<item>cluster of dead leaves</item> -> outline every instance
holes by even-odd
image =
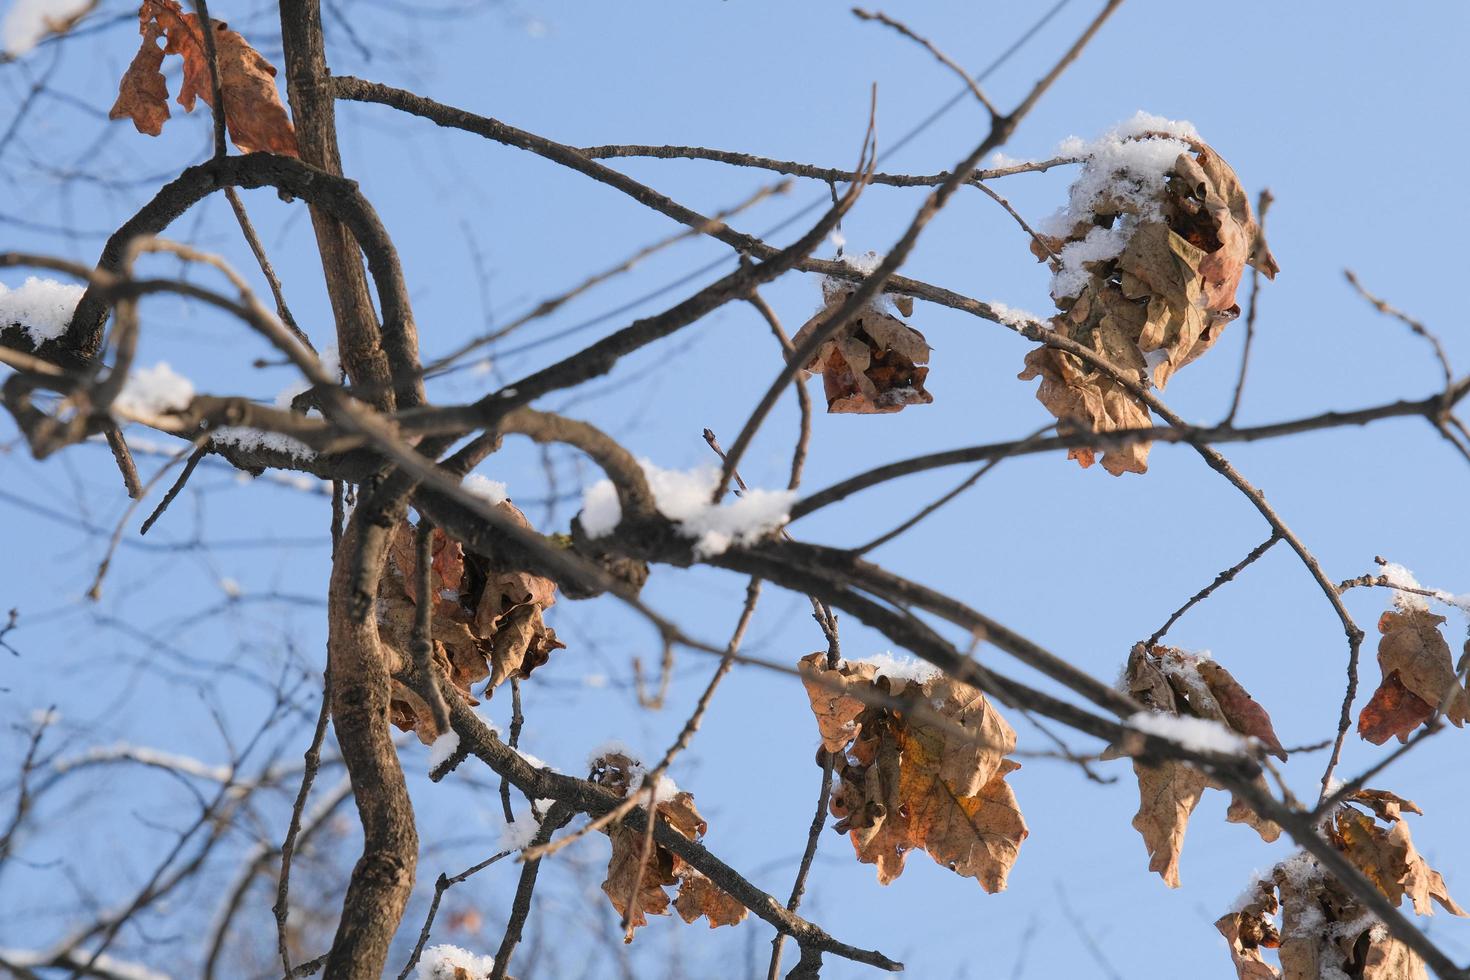
[[[922,682],[878,676],[875,665],[843,662],[835,670],[826,666],[826,653],[814,653],[798,663],[826,751],[833,754],[837,782],[830,805],[837,831],[849,835],[860,862],[876,864],[879,882],[887,885],[902,873],[909,850],[922,847],[939,864],[963,876],[975,878],[988,893],[1002,891],[1028,830],[1006,776],[1020,765],[1004,756],[1015,748],[1015,732],[976,688],[938,673]],[[926,712],[867,703],[858,693],[872,695],[868,700],[923,706]]]
[[[627,941],[631,941],[633,929],[647,925],[647,915],[668,915],[671,902],[666,886],[678,886],[671,904],[687,924],[703,916],[707,917],[711,928],[737,924],[747,918],[747,908],[678,856],[655,842],[646,862],[641,862],[646,834],[619,822],[606,829],[612,849],[607,876],[601,887],[616,911],[628,921]],[[622,753],[609,752],[593,762],[591,780],[625,797],[631,792],[647,794],[647,788],[632,785],[643,767]],[[708,826],[694,805],[692,794],[681,790],[670,798],[656,803],[654,808],[668,826],[691,841],[702,838]]]
[[[470,686],[489,678],[483,692],[487,695],[512,676],[524,679],[548,660],[552,650],[564,647],[542,617],[545,609],[554,603],[555,584],[549,579],[523,571],[496,567],[490,560],[465,552],[461,545],[436,528],[431,539],[431,630],[435,662],[448,680],[473,704]],[[390,543],[388,565],[379,584],[378,625],[380,638],[406,662],[412,659],[412,636],[419,597],[415,529],[405,520]],[[391,721],[403,730],[413,730],[426,745],[439,735],[427,704],[405,685],[395,682],[391,705]],[[531,525],[511,502],[504,501],[495,506],[527,529]]]
[[[1315,980],[1320,976],[1340,975],[1357,980],[1422,980],[1427,976],[1423,960],[1382,925],[1309,855],[1302,853],[1275,868],[1271,878],[1259,882],[1240,908],[1221,917],[1215,924],[1229,944],[1239,979],[1247,980]],[[1402,811],[1423,814],[1416,805],[1389,792],[1365,789],[1349,795],[1325,828],[1327,838],[1396,906],[1408,895],[1417,914],[1430,916],[1435,902],[1456,916],[1468,914],[1449,895],[1441,875],[1430,867],[1414,846]],[[1279,949],[1280,970],[1264,960],[1262,949]],[[1274,920],[1279,911],[1282,921],[1279,930]]]
[[[1079,222],[1065,238],[1042,236],[1032,249],[1043,260],[1098,229],[1126,222],[1131,229],[1125,249],[1114,258],[1085,264],[1091,276],[1077,296],[1057,298],[1060,313],[1052,319],[1054,330],[1092,350],[1123,371],[1162,389],[1177,370],[1200,356],[1216,342],[1226,324],[1240,313],[1234,294],[1248,262],[1273,279],[1279,267],[1259,238],[1249,201],[1233,170],[1206,143],[1192,142],[1192,152],[1179,154],[1154,215],[1125,194],[1099,204],[1091,220]],[[1069,420],[1097,432],[1149,426],[1149,409],[1111,377],[1064,351],[1045,346],[1028,353],[1020,379],[1042,378],[1036,397],[1060,420]],[[1146,472],[1149,443],[1141,442],[1104,452],[1101,465],[1113,475]],[[1095,462],[1092,449],[1073,449],[1069,455],[1086,467]]]
[[[1263,750],[1284,760],[1287,756],[1276,735],[1268,714],[1225,668],[1212,660],[1169,647],[1138,647],[1131,651],[1122,680],[1125,692],[1152,710],[1170,715],[1212,720],[1241,735],[1256,738]],[[1132,761],[1140,788],[1140,807],[1132,823],[1142,836],[1150,856],[1150,870],[1157,872],[1170,887],[1179,887],[1179,861],[1188,820],[1206,788],[1219,786],[1211,777],[1184,762],[1170,759],[1156,764]],[[1276,824],[1260,817],[1240,799],[1233,797],[1226,820],[1251,826],[1268,842],[1276,840],[1282,832]],[[1135,746],[1125,742],[1107,749],[1104,759],[1133,755],[1143,747],[1141,737]]]
[[[1396,609],[1385,612],[1377,623],[1381,638],[1377,656],[1383,680],[1360,714],[1358,729],[1361,738],[1378,745],[1395,736],[1403,743],[1413,730],[1430,719],[1442,703],[1446,706],[1443,717],[1458,727],[1470,720],[1470,695],[1460,683],[1448,644],[1438,629],[1447,619],[1432,613],[1420,603],[1400,599]],[[1466,644],[1465,658],[1470,658],[1470,641]]]
[[[187,112],[192,112],[198,98],[213,107],[211,72],[199,19],[195,14],[184,13],[177,0],[144,0],[138,11],[142,45],[120,81],[118,97],[108,116],[112,119],[131,118],[139,132],[157,137],[169,115],[167,83],[160,69],[166,55],[180,55],[183,60],[183,76],[176,102]],[[224,22],[212,20],[224,115],[230,138],[243,152],[266,151],[294,157],[298,155],[295,132],[280,99],[275,82],[276,69],[237,32],[230,30]]]
[[[822,373],[829,413],[871,414],[896,412],[911,404],[929,404],[934,398],[924,387],[930,350],[922,334],[885,310],[877,300],[870,302],[826,340],[803,368],[806,373]],[[811,336],[817,325],[839,309],[858,285],[829,277],[823,283],[824,307],[798,331],[792,342],[798,347]],[[911,315],[912,299],[900,298],[902,315]]]

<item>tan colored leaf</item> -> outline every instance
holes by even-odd
[[[1440,873],[1431,868],[1414,846],[1408,826],[1399,815],[1402,809],[1420,812],[1413,804],[1391,795],[1370,791],[1348,798],[1370,807],[1391,825],[1387,828],[1380,827],[1373,817],[1350,806],[1340,806],[1334,816],[1331,835],[1334,843],[1396,906],[1407,894],[1417,914],[1430,916],[1435,902],[1452,914],[1462,916],[1470,915],[1451,898]]]
[[[1258,738],[1266,750],[1282,752],[1266,713],[1224,667],[1209,658],[1170,647],[1139,647],[1131,650],[1120,685],[1137,700],[1161,713],[1215,721],[1233,731]],[[1179,860],[1187,824],[1205,788],[1223,788],[1214,780],[1183,761],[1171,760],[1152,765],[1133,760],[1140,791],[1140,807],[1132,823],[1143,838],[1150,860],[1149,870],[1158,872],[1170,887],[1179,887]],[[1249,825],[1268,843],[1280,838],[1281,827],[1261,816],[1234,794],[1226,816],[1227,822]],[[1103,759],[1133,755],[1144,746],[1126,741],[1105,750]],[[1266,789],[1264,777],[1258,777],[1260,787]]]
[[[864,702],[846,693],[845,689],[850,679],[863,684],[871,682],[877,670],[872,664],[843,664],[836,670],[826,668],[826,652],[817,652],[799,660],[798,667],[821,733],[824,749],[829,752],[839,752],[858,735],[857,719],[866,708]]]
[[[640,864],[646,834],[620,822],[604,829],[611,841],[612,852],[603,889],[614,909],[630,923],[624,940],[631,943],[635,929],[647,924],[647,915],[668,915],[671,903],[665,886],[678,885],[678,893],[672,904],[687,924],[704,915],[713,927],[736,924],[746,917],[747,909],[672,852],[655,842],[646,861]],[[635,776],[641,777],[643,766],[622,753],[610,752],[593,761],[591,780],[622,796],[643,791],[642,785],[634,789]],[[661,821],[689,840],[699,840],[709,827],[697,810],[691,793],[679,792],[654,806]],[[630,915],[628,902],[637,890]]]
[[[1219,918],[1214,925],[1230,945],[1233,964],[1236,969],[1238,980],[1280,980],[1281,974],[1276,968],[1265,961],[1260,950],[1264,948],[1277,948],[1280,944],[1280,934],[1272,919],[1279,909],[1273,881],[1261,881],[1254,896],[1239,909]]]
[[[157,24],[150,21],[144,24],[141,29],[143,40],[139,50],[120,81],[118,97],[109,113],[109,118],[114,120],[130,118],[139,132],[157,137],[170,114],[166,81],[160,70],[165,51],[157,45],[162,33]]]
[[[198,98],[213,106],[213,84],[204,40],[197,15],[185,13],[177,0],[144,0],[139,9],[140,31],[144,38],[142,48],[122,80],[118,102],[111,111],[110,118],[132,118],[140,131],[157,136],[168,116],[166,84],[158,69],[164,55],[179,55],[183,62],[183,76],[176,101],[187,111],[192,111]],[[275,81],[276,69],[237,32],[228,29],[225,23],[214,19],[213,26],[223,112],[231,140],[244,152],[266,151],[296,157],[298,153],[294,129],[279,96]],[[162,35],[167,42],[162,52],[156,52],[156,40]]]
[[[836,785],[830,803],[836,831],[850,836],[858,861],[876,865],[879,882],[887,885],[902,873],[910,850],[923,849],[937,862],[963,876],[976,878],[987,892],[1001,891],[1028,831],[1006,776],[1019,765],[1004,757],[1015,748],[1015,733],[978,689],[938,673],[921,682],[873,676],[872,665],[843,665],[835,672],[849,688],[866,686],[875,694],[926,706],[923,712],[870,704],[857,713],[840,699],[863,703],[847,693],[830,699],[826,688],[807,687],[821,728],[834,731],[848,749],[835,760]],[[818,653],[801,661],[803,670],[823,669]]]
[[[1176,888],[1180,885],[1178,864],[1188,820],[1199,801],[1204,789],[1210,785],[1209,777],[1183,762],[1170,760],[1157,765],[1150,765],[1134,760],[1134,769],[1139,783],[1140,807],[1132,822],[1143,838],[1150,857],[1149,870],[1159,873],[1169,887]]]
[[[1448,698],[1444,718],[1458,727],[1470,720],[1470,697],[1457,678],[1449,647],[1438,628],[1446,619],[1416,606],[1405,605],[1382,614],[1378,626],[1381,635],[1377,658],[1384,679],[1359,716],[1359,735],[1374,744],[1382,744],[1391,736],[1405,742],[1412,731],[1431,717],[1441,702]]]
[[[701,916],[706,916],[712,929],[724,925],[736,925],[747,917],[748,909],[717,886],[705,876],[690,868],[681,880],[679,890],[674,902],[675,908],[686,923],[692,923]]]
[[[924,387],[930,350],[923,335],[877,305],[869,304],[834,332],[804,367],[805,372],[822,373],[829,413],[894,413],[911,404],[927,404],[934,400]],[[829,279],[824,284],[825,307],[804,325],[793,338],[793,345],[801,346],[825,318],[839,308],[855,288],[852,284]]]
[[[466,555],[461,545],[436,529],[431,538],[431,581],[433,660],[471,705],[479,703],[471,694],[472,685],[490,679],[483,693],[488,695],[511,676],[525,679],[563,645],[543,620],[543,610],[554,602],[554,585],[549,579],[508,568],[496,568],[490,560],[477,555]],[[419,597],[415,529],[404,521],[389,542],[389,559],[379,586],[378,617],[380,639],[405,663],[412,662],[413,631]],[[427,704],[407,686],[395,680],[391,712],[394,725],[415,730],[421,741],[430,742],[437,736]],[[530,528],[523,515],[508,500],[497,505],[503,514]]]
[[[680,880],[672,872],[673,854],[655,844],[647,862],[639,868],[644,842],[644,833],[619,825],[607,830],[613,847],[606,878],[601,887],[620,917],[626,917],[632,930],[647,925],[647,915],[668,915],[670,900],[664,886],[675,884]],[[632,915],[628,915],[628,901],[635,889],[635,877],[637,890]]]
[[[932,747],[923,738],[913,740],[901,768],[900,797],[907,810],[911,837],[938,863],[962,876],[975,878],[986,892],[993,894],[1005,889],[1008,873],[1018,857],[1020,846],[1029,833],[1015,796],[1005,777],[1020,765],[1005,758],[988,781],[971,795],[963,795],[951,784],[939,776],[938,769],[922,763],[935,761],[929,751]]]
[[[1090,349],[1127,376],[1163,390],[1175,372],[1207,351],[1239,311],[1234,296],[1245,265],[1255,260],[1269,277],[1278,270],[1265,246],[1257,251],[1258,230],[1246,196],[1233,172],[1206,143],[1191,140],[1192,152],[1180,154],[1158,200],[1145,204],[1134,194],[1105,194],[1093,210],[1094,218],[1077,222],[1067,237],[1049,237],[1031,247],[1038,257],[1054,255],[1103,228],[1130,228],[1126,244],[1115,258],[1084,262],[1081,267],[1090,277],[1075,295],[1057,297],[1060,313],[1052,320],[1055,332]],[[1028,353],[1020,379],[1042,378],[1037,397],[1057,419],[1097,433],[1150,425],[1148,408],[1114,377],[1055,347],[1042,346]],[[1149,444],[1141,442],[1103,452],[1102,466],[1114,475],[1146,472]],[[1068,455],[1086,467],[1094,463],[1094,451],[1074,448]],[[1096,179],[1091,161],[1084,168],[1085,180]]]

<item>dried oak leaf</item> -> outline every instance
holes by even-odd
[[[1139,647],[1131,652],[1120,684],[1126,693],[1158,713],[1212,720],[1239,734],[1256,738],[1265,751],[1287,758],[1274,732],[1268,715],[1223,666],[1209,659],[1169,647]],[[1179,862],[1188,821],[1206,788],[1222,788],[1212,778],[1180,759],[1146,763],[1134,757],[1133,766],[1139,786],[1140,805],[1132,823],[1144,841],[1150,859],[1149,870],[1159,873],[1169,887],[1180,887]],[[1267,843],[1278,839],[1282,830],[1275,823],[1260,817],[1243,801],[1233,796],[1225,819],[1252,827]],[[1104,759],[1135,755],[1144,746],[1141,737],[1108,748]]]
[[[164,123],[170,116],[166,81],[160,69],[165,51],[156,44],[162,35],[162,31],[155,21],[148,21],[140,28],[143,38],[140,48],[120,81],[119,95],[109,114],[110,119],[131,118],[139,132],[152,136],[160,135]]]
[[[1263,958],[1261,949],[1280,947],[1280,934],[1273,920],[1279,909],[1274,883],[1268,880],[1258,882],[1255,890],[1238,909],[1219,918],[1214,925],[1230,945],[1232,958],[1239,980],[1280,980],[1281,973]]]
[[[461,545],[436,528],[431,539],[431,629],[434,661],[447,679],[473,704],[479,703],[471,693],[471,686],[488,678],[484,692],[487,696],[512,675],[525,680],[537,666],[544,664],[553,650],[564,647],[543,620],[543,610],[554,603],[554,582],[522,571],[500,568],[480,556],[466,554]],[[389,559],[379,585],[378,620],[380,638],[406,663],[412,661],[412,640],[418,597],[416,531],[405,520],[389,543]],[[427,706],[409,687],[395,680],[390,708],[392,723],[405,730],[414,730],[422,742],[430,743],[439,735]],[[497,504],[503,514],[530,528],[529,523],[511,502]]]
[[[1028,831],[1006,776],[1020,765],[1004,757],[1015,748],[1015,733],[978,689],[937,673],[920,682],[877,675],[872,664],[843,663],[835,670],[825,669],[820,652],[799,662],[826,750],[836,753],[833,772],[839,777],[829,808],[838,819],[833,829],[850,837],[859,861],[876,865],[880,883],[888,884],[902,873],[909,850],[922,848],[937,862],[963,876],[975,878],[988,893],[1002,890]],[[866,703],[854,694],[863,690],[885,703],[894,698],[930,708],[930,712]]]
[[[1412,731],[1431,717],[1441,702],[1448,698],[1444,718],[1458,727],[1470,720],[1470,697],[1457,678],[1449,647],[1438,628],[1446,619],[1415,605],[1403,602],[1398,609],[1385,612],[1379,620],[1380,641],[1377,654],[1383,680],[1360,714],[1358,729],[1361,737],[1374,744],[1382,744],[1395,735],[1403,743]]]
[[[120,82],[119,96],[108,116],[113,119],[131,118],[140,132],[157,137],[169,115],[166,83],[158,69],[165,55],[176,54],[183,59],[183,76],[176,102],[187,111],[192,111],[198,98],[213,106],[213,86],[201,25],[196,15],[184,13],[177,0],[144,0],[138,11],[143,44]],[[294,157],[299,155],[294,129],[279,96],[275,81],[276,69],[237,32],[230,30],[223,21],[212,21],[224,115],[231,141],[244,152],[266,151]],[[160,52],[156,41],[162,36],[167,43]]]
[[[1095,352],[1127,375],[1163,389],[1176,371],[1212,347],[1226,324],[1240,313],[1234,298],[1245,264],[1254,264],[1272,278],[1279,269],[1267,249],[1257,243],[1258,231],[1246,196],[1232,169],[1207,144],[1191,140],[1189,152],[1180,153],[1158,199],[1144,202],[1129,194],[1104,195],[1088,220],[1079,220],[1066,237],[1049,237],[1032,245],[1039,258],[1062,254],[1100,229],[1127,230],[1127,243],[1114,257],[1080,263],[1088,277],[1076,294],[1056,297],[1060,313],[1051,320],[1055,331]],[[1020,380],[1042,379],[1036,396],[1056,418],[1098,433],[1150,425],[1148,408],[1110,375],[1057,348],[1043,346],[1028,353]],[[1103,452],[1102,466],[1113,475],[1146,472],[1149,443],[1137,442]],[[1072,449],[1068,455],[1086,468],[1096,460],[1093,449]]]
[[[1302,851],[1275,867],[1270,877],[1258,883],[1238,909],[1218,919],[1215,926],[1228,940],[1240,980],[1320,980],[1323,976],[1357,980],[1427,980],[1423,959],[1390,934],[1385,926],[1310,855]],[[1414,849],[1401,814],[1422,812],[1413,803],[1386,791],[1362,790],[1352,794],[1329,816],[1324,837],[1365,873],[1395,906],[1409,895],[1417,914],[1432,915],[1434,901],[1457,916],[1467,915],[1449,896],[1442,879]],[[1280,972],[1263,961],[1260,949],[1279,947]],[[1278,894],[1281,924],[1278,930],[1273,919],[1278,910]]]
[[[1407,824],[1402,818],[1403,809],[1421,815],[1421,810],[1411,802],[1382,791],[1363,790],[1346,797],[1348,803],[1356,803],[1373,812],[1372,816],[1349,805],[1340,806],[1334,814],[1329,836],[1333,843],[1397,906],[1407,894],[1417,914],[1432,915],[1434,902],[1453,914],[1462,917],[1469,914],[1450,897],[1441,874],[1432,869],[1414,846]],[[1380,826],[1378,820],[1388,824],[1387,828]]]
[[[646,834],[620,822],[604,830],[610,838],[612,850],[603,890],[615,910],[629,922],[625,941],[631,942],[634,929],[647,925],[647,915],[668,915],[671,903],[665,886],[679,886],[672,905],[687,924],[704,915],[713,927],[739,924],[748,914],[748,909],[683,860],[655,842],[645,863],[641,861]],[[696,808],[691,793],[681,791],[655,804],[655,811],[664,823],[689,840],[700,840],[709,827]],[[622,753],[608,752],[593,762],[591,780],[625,797],[631,792],[639,792],[641,787],[633,788],[634,775],[643,772],[641,765]],[[634,899],[630,911],[628,905],[630,896]]]
[[[827,752],[840,752],[856,735],[857,719],[865,709],[866,703],[846,692],[849,682],[868,683],[876,674],[876,667],[871,664],[848,664],[844,670],[830,669],[826,666],[826,652],[817,652],[799,660],[798,667],[822,737],[823,747]]]
[[[808,363],[802,366],[805,372],[822,374],[829,413],[865,414],[898,412],[908,405],[932,403],[932,395],[924,389],[931,351],[923,336],[875,302],[867,304],[823,343]],[[829,278],[823,284],[825,306],[793,336],[793,344],[799,346],[811,336],[817,326],[842,305],[855,288],[853,284]]]

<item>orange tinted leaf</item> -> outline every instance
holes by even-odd
[[[922,335],[875,303],[870,303],[835,331],[803,368],[809,372],[822,373],[829,413],[871,414],[896,412],[911,404],[927,404],[934,400],[924,388],[930,349]],[[826,306],[797,332],[792,343],[800,347],[827,316],[839,309],[856,286],[828,278],[823,285]]]
[[[157,137],[170,114],[166,81],[160,70],[164,55],[164,50],[157,45],[162,31],[150,21],[142,27],[143,40],[139,50],[120,81],[118,98],[109,112],[109,119],[131,118],[139,132]]]
[[[1398,672],[1394,671],[1385,677],[1360,714],[1358,729],[1360,737],[1374,744],[1382,744],[1392,737],[1398,737],[1401,742],[1406,742],[1409,734],[1432,715],[1435,708],[1407,690],[1400,680]]]
[[[183,76],[176,101],[187,111],[192,111],[198,99],[213,106],[213,82],[198,16],[184,12],[177,0],[144,0],[138,11],[143,45],[122,80],[118,100],[110,114],[110,118],[132,118],[140,132],[158,136],[168,115],[166,83],[158,69],[165,55],[179,55],[183,63]],[[276,69],[237,32],[230,30],[223,21],[213,20],[214,37],[225,121],[231,140],[244,152],[266,151],[291,156],[298,156],[295,132],[275,86]],[[155,43],[160,36],[167,40],[160,52]]]
[[[1208,660],[1199,663],[1197,669],[1222,710],[1226,722],[1237,732],[1257,739],[1267,751],[1285,761],[1287,754],[1278,739],[1268,713],[1234,678],[1229,671],[1217,662]]]
[[[858,861],[876,865],[879,882],[886,885],[902,874],[909,851],[923,849],[937,862],[960,875],[977,879],[987,892],[1001,891],[1028,831],[1006,776],[1019,766],[1004,756],[1015,748],[1015,733],[979,690],[937,672],[921,682],[875,675],[874,665],[856,663],[828,672],[842,678],[849,691],[864,687],[880,698],[912,699],[914,708],[867,705],[853,715],[858,699],[845,693],[834,699],[808,685],[823,736],[830,727],[848,748],[834,760],[837,780],[830,803],[835,831],[849,835]],[[821,669],[821,653],[802,660],[803,671]]]
[[[724,925],[736,925],[748,916],[748,908],[722,890],[702,874],[690,868],[681,880],[678,894],[674,902],[675,908],[686,923],[692,923],[701,916],[706,916],[711,929]]]

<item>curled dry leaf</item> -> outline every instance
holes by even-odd
[[[1240,907],[1217,920],[1216,926],[1230,944],[1238,978],[1245,980],[1312,980],[1328,976],[1364,980],[1426,980],[1424,961],[1399,940],[1310,855],[1299,851],[1248,892]],[[1412,803],[1385,791],[1363,790],[1352,794],[1332,815],[1325,829],[1328,841],[1351,860],[1395,906],[1407,895],[1419,915],[1433,914],[1433,901],[1454,915],[1467,915],[1449,896],[1442,879],[1415,850],[1401,814],[1422,812]],[[1260,949],[1279,947],[1280,970],[1264,961]],[[1273,919],[1279,910],[1282,922],[1279,931]]]
[[[1139,647],[1131,651],[1121,683],[1125,692],[1152,710],[1163,714],[1212,720],[1241,735],[1255,738],[1263,750],[1283,759],[1287,758],[1266,712],[1225,668],[1212,660],[1170,647]],[[1136,758],[1132,761],[1140,791],[1140,807],[1132,822],[1143,839],[1150,857],[1149,870],[1157,872],[1170,887],[1179,887],[1179,860],[1189,819],[1206,788],[1220,788],[1213,778],[1179,759],[1147,764]],[[1281,831],[1277,825],[1256,815],[1242,800],[1234,797],[1227,811],[1227,822],[1247,824],[1268,842],[1278,839]],[[1135,754],[1144,746],[1140,737],[1135,745],[1128,740],[1105,751],[1104,759]]]
[[[1378,648],[1378,661],[1382,674],[1382,682],[1360,714],[1358,729],[1361,738],[1380,745],[1393,736],[1404,742],[1417,727],[1429,720],[1442,702],[1446,704],[1444,718],[1458,727],[1470,720],[1470,696],[1457,678],[1449,646],[1439,630],[1446,619],[1418,606],[1406,603],[1381,615],[1378,625],[1381,636]]]
[[[667,848],[655,843],[646,862],[641,862],[645,834],[619,822],[605,829],[612,847],[607,876],[601,887],[615,910],[630,923],[625,941],[631,942],[634,929],[647,925],[647,915],[668,915],[671,902],[665,886],[678,885],[672,905],[686,923],[692,923],[701,916],[707,916],[711,928],[737,924],[748,915],[748,909]],[[696,809],[691,793],[681,791],[654,805],[658,819],[689,840],[700,840],[709,826]],[[644,767],[620,752],[609,752],[593,762],[591,780],[625,797],[630,793],[648,792],[645,788],[633,786],[635,773],[641,773]],[[627,907],[630,895],[634,897],[632,910]]]
[[[1234,296],[1246,264],[1253,264],[1271,278],[1279,268],[1261,243],[1247,196],[1231,168],[1205,143],[1190,140],[1175,162],[1157,200],[1140,201],[1136,193],[1105,194],[1065,237],[1043,237],[1031,247],[1040,259],[1063,253],[1068,245],[1078,246],[1078,254],[1104,254],[1104,258],[1075,260],[1086,277],[1079,290],[1055,297],[1060,313],[1051,320],[1055,331],[1095,352],[1127,375],[1162,389],[1177,370],[1205,353],[1240,311]],[[1020,379],[1042,378],[1036,397],[1058,418],[1097,432],[1149,426],[1148,408],[1112,377],[1060,349],[1043,346],[1028,353]],[[1132,443],[1103,453],[1102,466],[1114,475],[1146,472],[1149,443]],[[1086,468],[1095,461],[1095,451],[1079,447],[1068,454]],[[1114,243],[1125,237],[1122,248],[1093,248],[1100,238]],[[1094,179],[1096,163],[1089,160],[1084,169],[1085,179]],[[1119,171],[1112,179],[1128,181],[1128,174]]]
[[[119,96],[108,116],[113,119],[131,118],[140,132],[157,137],[169,115],[166,83],[159,69],[165,55],[177,54],[183,59],[183,76],[176,102],[187,111],[192,111],[198,98],[213,106],[213,90],[209,62],[198,16],[185,13],[177,0],[144,0],[139,9],[141,48],[120,81]],[[231,139],[243,152],[266,151],[294,157],[298,155],[295,133],[275,85],[276,69],[252,46],[222,21],[212,20],[225,122]],[[156,45],[160,37],[167,42],[162,50]]]
[[[1247,894],[1240,908],[1219,918],[1214,924],[1230,946],[1232,958],[1239,980],[1278,980],[1280,972],[1264,960],[1261,949],[1280,947],[1280,934],[1273,920],[1280,908],[1275,892],[1274,881],[1259,881],[1255,889]]]
[[[853,413],[864,414],[896,412],[911,404],[930,404],[934,398],[924,389],[930,352],[924,336],[884,309],[879,299],[868,304],[833,333],[804,367],[805,372],[822,374],[829,413]],[[823,281],[824,308],[797,331],[792,343],[799,347],[829,315],[836,312],[856,288],[854,284],[830,278]]]
[[[872,664],[842,663],[836,670],[825,667],[825,653],[813,653],[799,663],[826,750],[836,754],[834,770],[839,780],[830,804],[837,832],[849,834],[859,861],[877,865],[879,881],[885,885],[901,875],[909,851],[921,847],[938,863],[961,875],[977,879],[988,893],[1002,890],[1028,831],[1006,776],[1020,765],[1004,757],[1015,748],[1015,733],[978,689],[938,673],[921,682],[878,676]],[[869,704],[857,696],[860,691],[884,702],[908,700],[933,712]]]
[[[497,566],[493,561],[465,552],[461,545],[436,528],[431,538],[431,630],[434,648],[433,659],[449,682],[474,705],[471,686],[487,678],[486,696],[510,677],[528,678],[533,670],[547,661],[552,650],[564,647],[543,619],[544,610],[554,603],[554,583],[543,577]],[[390,543],[388,563],[379,585],[379,637],[406,662],[411,662],[413,628],[419,599],[415,531],[405,520]],[[415,731],[422,742],[431,743],[438,735],[430,712],[417,693],[395,680],[390,713],[395,726]],[[530,525],[512,502],[504,501],[496,505],[505,514],[529,529]]]

